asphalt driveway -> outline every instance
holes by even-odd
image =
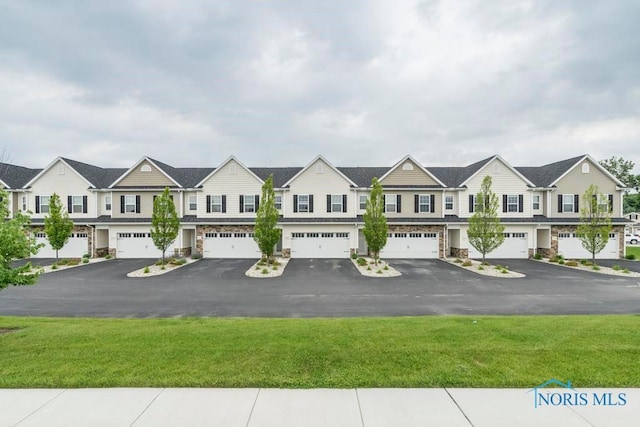
[[[160,276],[141,278],[126,278],[127,273],[149,264],[150,260],[113,260],[42,275],[38,285],[27,287],[10,287],[0,292],[0,315],[128,317],[219,316],[296,317],[399,316],[457,314],[477,315],[486,314],[571,314],[640,313],[640,286],[637,280],[577,271],[529,260],[495,261],[527,274],[527,278],[517,279],[495,278],[478,275],[438,260],[396,260],[391,263],[404,275],[396,278],[369,278],[361,276],[349,260],[292,259],[280,279],[248,279],[244,274],[254,260],[219,260],[205,259]]]

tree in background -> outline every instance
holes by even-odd
[[[262,196],[256,214],[254,234],[254,238],[264,258],[265,256],[268,265],[272,258],[275,248],[275,246],[280,238],[281,230],[276,227],[279,217],[279,213],[275,205],[275,195],[273,185],[273,177],[271,174],[264,183],[262,187]]]
[[[10,285],[31,285],[36,283],[41,270],[33,270],[31,264],[27,263],[22,266],[13,268],[11,263],[15,260],[29,257],[36,254],[41,245],[37,244],[35,239],[29,232],[30,218],[27,214],[20,212],[16,212],[13,216],[13,218],[9,218],[8,200],[8,195],[4,190],[0,189],[0,291]]]
[[[50,245],[56,252],[56,262],[58,262],[58,251],[64,247],[68,241],[74,226],[72,221],[69,217],[68,213],[63,207],[59,196],[54,192],[49,199],[49,213],[44,219],[44,230]]]
[[[577,228],[577,235],[581,242],[583,247],[592,254],[592,261],[595,266],[595,256],[604,249],[609,240],[609,234],[612,228],[611,217],[611,212],[609,204],[609,200],[607,196],[599,193],[598,187],[594,185],[590,185],[582,196],[582,207],[580,210],[580,223]]]
[[[169,192],[169,188],[166,186],[164,192],[159,196],[155,197],[152,218],[152,223],[151,236],[154,243],[157,248],[162,251],[162,269],[164,269],[165,261],[165,253],[167,249],[175,240],[179,234],[180,221],[177,214],[173,200]]]
[[[366,204],[366,209],[364,215],[364,227],[363,232],[369,249],[376,264],[378,266],[379,254],[386,244],[388,228],[384,211],[384,197],[382,187],[375,176],[372,180],[372,189]]]
[[[491,191],[492,181],[491,176],[486,175],[481,184],[480,192],[476,195],[474,213],[469,219],[469,227],[467,233],[469,242],[476,250],[482,254],[482,261],[484,264],[487,254],[498,248],[505,240],[504,232],[505,227],[501,225],[498,215],[499,203],[499,197]]]
[[[602,160],[598,163],[602,166],[624,184],[627,188],[635,190],[636,194],[630,194],[627,189],[623,197],[623,213],[638,212],[640,209],[640,194],[637,193],[640,191],[640,175],[635,175],[631,172],[636,164],[630,160],[625,160],[621,157],[613,156],[609,159]]]

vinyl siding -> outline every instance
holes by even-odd
[[[383,185],[439,185],[434,179],[422,170],[420,166],[408,159],[401,164],[382,180],[379,182]],[[404,165],[409,165],[413,167],[413,170],[403,170]]]
[[[401,191],[390,189],[386,189],[383,194],[395,194],[401,196],[401,213],[396,212],[394,213],[388,212],[384,214],[388,218],[437,218],[442,217],[443,213],[442,198],[441,192],[427,191],[429,190],[419,191],[414,190],[408,191]],[[435,203],[435,212],[417,213],[415,211],[415,196],[423,194],[431,196]]]
[[[116,187],[129,186],[170,186],[168,187],[176,186],[163,172],[159,170],[149,162],[145,160],[135,167],[135,169],[129,171],[125,177],[119,182]],[[144,166],[149,166],[152,170],[148,172],[142,172],[141,169]]]

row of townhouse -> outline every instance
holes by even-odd
[[[479,257],[467,240],[468,218],[473,215],[474,199],[485,176],[492,176],[493,190],[500,198],[500,218],[506,228],[504,244],[488,256],[495,258],[527,258],[538,252],[545,256],[588,257],[576,236],[582,195],[590,184],[596,184],[602,193],[597,200],[610,209],[614,226],[607,246],[598,256],[602,258],[620,258],[624,252],[624,227],[627,221],[622,215],[623,184],[587,155],[536,167],[512,167],[499,154],[464,167],[426,167],[408,155],[391,167],[335,167],[320,155],[304,167],[247,167],[233,156],[215,168],[176,168],[145,156],[129,169],[103,168],[60,157],[41,170],[6,164],[0,166],[0,183],[10,194],[10,211],[30,211],[36,237],[46,244],[37,257],[53,256],[41,228],[49,207],[49,198],[54,192],[61,196],[75,225],[72,236],[60,256],[75,257],[87,253],[97,256],[110,255],[121,258],[147,258],[160,256],[150,237],[153,198],[169,187],[181,221],[180,233],[169,252],[187,256],[195,252],[211,258],[255,258],[260,255],[252,235],[255,215],[260,203],[261,187],[268,176],[273,175],[282,237],[275,250],[285,256],[304,258],[346,258],[352,253],[367,254],[362,218],[373,178],[377,177],[383,187],[389,232],[387,244],[382,254],[383,258],[408,258]]]

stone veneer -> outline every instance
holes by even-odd
[[[205,233],[232,233],[239,232],[252,233],[254,230],[254,224],[250,225],[200,225],[196,226],[196,250],[199,254],[204,255],[203,245],[204,241],[204,237]]]
[[[560,225],[551,227],[551,248],[549,249],[537,248],[543,251],[542,256],[553,257],[558,254],[558,237],[559,233],[575,233],[577,229],[577,225]],[[613,226],[611,232],[620,234],[619,243],[618,257],[623,259],[625,254],[624,239],[624,226],[620,225],[618,226]]]
[[[439,233],[438,258],[444,258],[445,256],[444,237],[445,229],[444,225],[388,225],[388,233],[410,233],[414,232],[431,233]]]
[[[450,249],[451,253],[451,257],[463,259],[467,259],[468,257],[468,249],[466,248],[461,248],[451,247]]]

